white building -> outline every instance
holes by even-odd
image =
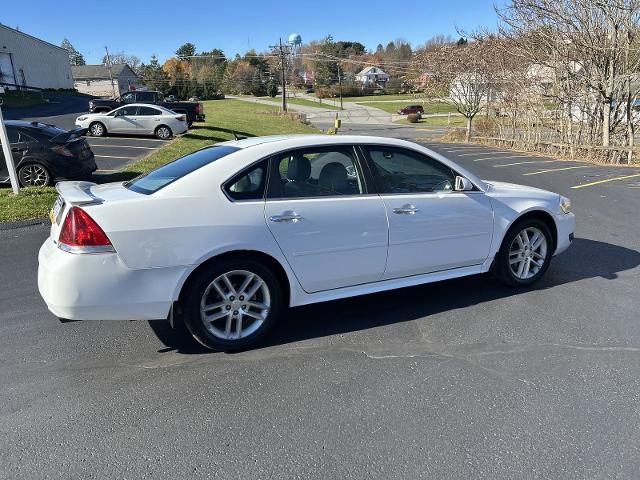
[[[374,85],[383,88],[390,78],[388,74],[378,67],[372,66],[371,67],[367,67],[360,71],[355,77],[356,81],[361,83],[365,86],[370,86]]]
[[[126,64],[115,64],[111,66],[111,73],[106,65],[93,65],[73,66],[72,69],[74,81],[74,85],[78,92],[96,96],[111,97],[117,97],[128,91],[138,89],[142,86],[141,78]]]
[[[65,49],[4,25],[0,25],[0,83],[5,84],[42,88],[69,89],[73,88],[73,82],[68,53]]]

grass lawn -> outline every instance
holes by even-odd
[[[426,114],[439,113],[449,113],[447,112],[458,113],[453,106],[449,104],[441,102],[429,102],[424,104],[419,101],[408,102],[403,100],[402,102],[358,102],[358,104],[365,106],[378,108],[390,113],[395,113],[402,108],[412,104],[422,105]]]
[[[424,117],[416,123],[414,124],[409,123],[406,118],[401,119],[396,121],[395,123],[408,124],[412,125],[433,126],[447,126],[449,125],[447,116],[438,116],[436,117]],[[451,115],[451,126],[466,126],[466,119],[458,114],[457,116]]]
[[[292,104],[332,110],[339,110],[339,107],[333,106],[334,105],[323,101],[322,105],[321,103],[306,99],[300,98],[288,98],[287,101],[288,104]],[[270,97],[260,97],[260,99],[270,101],[275,103],[281,106],[282,99],[277,97],[274,98]]]
[[[287,116],[277,115],[278,108],[265,105],[253,104],[236,100],[203,101],[207,120],[203,123],[196,123],[189,133],[173,140],[161,148],[129,166],[122,172],[109,176],[106,181],[124,181],[146,172],[176,158],[208,145],[234,138],[232,130],[239,136],[256,136],[276,134],[303,133],[318,133],[318,130],[311,126],[303,124]],[[8,186],[1,186],[0,191],[0,222],[46,217],[56,198],[56,190],[52,187],[22,189],[17,198]]]
[[[44,104],[45,101],[40,94],[29,92],[6,91],[2,96],[3,98],[3,107],[26,107],[36,105]]]

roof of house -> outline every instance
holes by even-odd
[[[74,79],[110,79],[109,68],[105,65],[82,65],[80,66],[71,66],[72,72]],[[137,76],[127,64],[115,64],[111,66],[111,71],[114,78],[116,78],[123,74],[124,72],[132,74]]]
[[[370,73],[371,69],[375,69],[380,70],[375,74],[382,74],[387,75],[387,73],[383,71],[380,67],[371,66],[367,66],[369,67],[366,67],[357,74],[358,75],[365,75]]]

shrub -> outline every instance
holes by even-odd
[[[418,121],[422,118],[420,114],[418,113],[413,113],[408,115],[407,116],[407,121],[410,123],[418,123]]]

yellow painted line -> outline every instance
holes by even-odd
[[[114,173],[119,172],[119,170],[99,169],[94,172],[95,173],[99,174],[106,173]]]
[[[96,158],[107,158],[126,159],[132,159],[135,157],[123,156],[118,156],[100,155],[95,155]]]
[[[91,147],[109,147],[122,148],[143,149],[154,150],[158,148],[159,147],[150,147],[138,146],[122,145],[94,144],[90,144]]]
[[[554,172],[570,170],[584,168],[588,168],[593,166],[589,165],[583,165],[581,166],[576,166],[553,169],[542,170],[534,172],[531,172],[523,174],[525,176],[536,175],[546,173],[550,173]]]
[[[583,188],[600,184],[632,178],[640,177],[640,173],[628,175],[610,178],[573,186],[570,188],[575,189]]]
[[[518,162],[506,164],[493,165],[494,168],[513,166],[526,164],[539,163],[553,163],[558,162],[555,160],[542,160],[538,161],[528,161]]]

